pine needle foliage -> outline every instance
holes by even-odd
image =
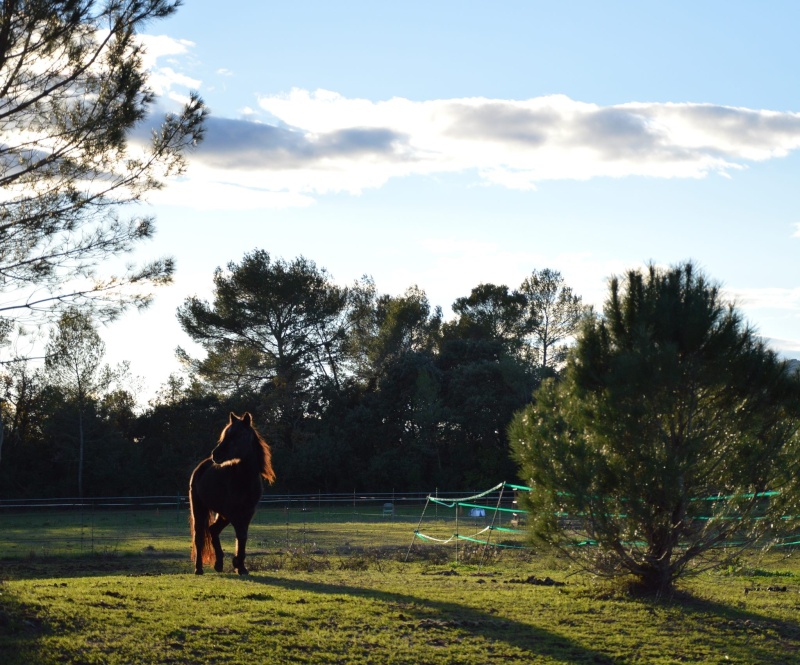
[[[174,265],[169,257],[126,268],[119,274],[100,276],[96,268],[104,260],[130,251],[154,232],[152,217],[120,218],[120,205],[140,202],[147,193],[160,188],[167,177],[180,174],[185,167],[185,154],[202,139],[206,109],[194,93],[180,112],[166,114],[160,122],[154,116],[157,99],[148,82],[143,43],[138,34],[147,23],[171,15],[181,2],[164,0],[5,0],[0,3],[0,316],[37,320],[65,306],[92,307],[109,318],[128,305],[144,306],[150,299],[148,287],[171,280]],[[8,318],[0,320],[0,327],[9,332]]]
[[[530,510],[532,537],[557,547],[600,574],[633,576],[646,591],[669,594],[675,581],[687,573],[719,564],[741,547],[764,542],[788,522],[782,518],[796,509],[793,486],[797,463],[800,381],[746,324],[734,306],[723,299],[720,289],[689,262],[669,269],[631,270],[621,279],[613,277],[602,316],[591,317],[583,324],[562,379],[544,381],[532,404],[517,414],[509,430],[512,447],[524,478],[534,490],[524,498]]]

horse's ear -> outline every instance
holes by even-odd
[[[235,413],[231,411],[229,414],[229,424],[232,424],[234,420],[238,418]]]
[[[249,412],[245,412],[242,417],[241,419],[246,426],[251,426],[252,418],[251,414]]]

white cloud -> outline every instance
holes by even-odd
[[[260,209],[278,209],[306,207],[314,204],[314,199],[302,193],[288,190],[278,191],[258,186],[258,178],[244,184],[239,177],[234,182],[219,174],[197,173],[197,168],[192,168],[189,176],[171,184],[163,189],[153,192],[148,199],[150,203],[158,205],[177,205],[199,210],[237,210]]]
[[[200,86],[201,81],[175,71],[170,67],[154,68],[150,74],[148,81],[150,88],[158,95],[164,95],[169,96],[175,86],[179,86],[189,89],[196,89]]]
[[[800,318],[800,288],[761,287],[756,288],[725,289],[723,294],[728,300],[733,302],[749,324],[757,323],[755,330],[773,349],[784,356],[800,358],[800,339],[797,335]]]
[[[168,56],[185,56],[195,44],[189,40],[177,39],[164,35],[154,35],[142,34],[138,36],[145,49],[143,60],[144,67],[150,72],[148,83],[152,90],[158,95],[173,98],[176,93],[172,90],[177,86],[186,89],[196,89],[201,85],[201,81],[177,71],[169,66],[159,66],[159,61],[167,57],[173,65],[175,59]]]
[[[417,101],[400,98],[378,101],[346,98],[332,91],[295,89],[288,93],[259,98],[259,107],[275,120],[269,124],[247,116],[242,119],[210,118],[206,140],[194,157],[211,181],[253,183],[272,192],[313,196],[331,192],[359,193],[365,189],[379,187],[394,177],[464,172],[481,184],[531,191],[544,181],[604,177],[702,178],[713,172],[727,177],[754,162],[781,157],[800,147],[800,114],[686,103],[633,103],[604,107],[556,95],[524,100],[504,100],[476,98]]]
[[[177,39],[164,35],[157,35],[141,34],[137,36],[145,48],[144,60],[143,63],[146,69],[150,69],[154,68],[158,59],[167,56],[184,55],[188,53],[191,47],[195,46],[194,42],[183,39]]]
[[[792,339],[786,339],[771,337],[764,337],[765,340],[771,348],[780,354],[788,358],[795,358],[800,359],[800,340]]]
[[[793,237],[797,237],[800,238],[800,223],[795,223],[795,230],[793,236]]]
[[[755,288],[726,290],[726,295],[745,310],[785,310],[800,312],[800,288]]]

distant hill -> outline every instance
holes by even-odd
[[[788,362],[789,368],[796,373],[800,373],[800,360],[798,359],[789,359]]]

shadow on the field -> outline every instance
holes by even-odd
[[[376,601],[392,607],[398,614],[398,623],[406,624],[419,636],[425,631],[431,631],[431,639],[435,641],[436,629],[456,629],[495,642],[500,641],[524,651],[531,656],[548,656],[563,662],[576,663],[611,664],[619,661],[598,651],[590,649],[561,635],[484,611],[457,603],[432,600],[414,595],[354,586],[273,577],[260,575],[250,575],[247,581],[265,585],[273,588],[280,587],[290,590],[319,594],[329,594]]]
[[[740,662],[781,665],[800,662],[800,624],[797,620],[780,619],[763,615],[756,612],[693,596],[687,594],[674,601],[687,621],[700,622],[706,629],[706,638],[708,642],[717,645],[719,653],[725,655],[731,662]],[[784,595],[791,607],[795,607],[795,600],[786,591]]]
[[[289,590],[320,594],[332,594],[376,601],[388,606],[387,611],[400,612],[398,620],[409,625],[416,632],[441,628],[454,628],[491,641],[500,641],[524,651],[532,657],[543,656],[570,663],[613,663],[620,662],[611,656],[587,647],[563,635],[475,608],[452,602],[438,601],[415,595],[354,586],[259,575],[250,576],[248,581]],[[787,662],[796,662],[800,652],[800,622],[767,617],[757,612],[690,596],[684,595],[670,601],[658,603],[630,598],[629,602],[641,604],[642,612],[651,613],[654,621],[664,632],[703,629],[701,651],[718,653],[723,661],[726,656],[734,662],[756,662],[766,665],[783,665]],[[676,661],[693,660],[698,653],[676,653]]]

